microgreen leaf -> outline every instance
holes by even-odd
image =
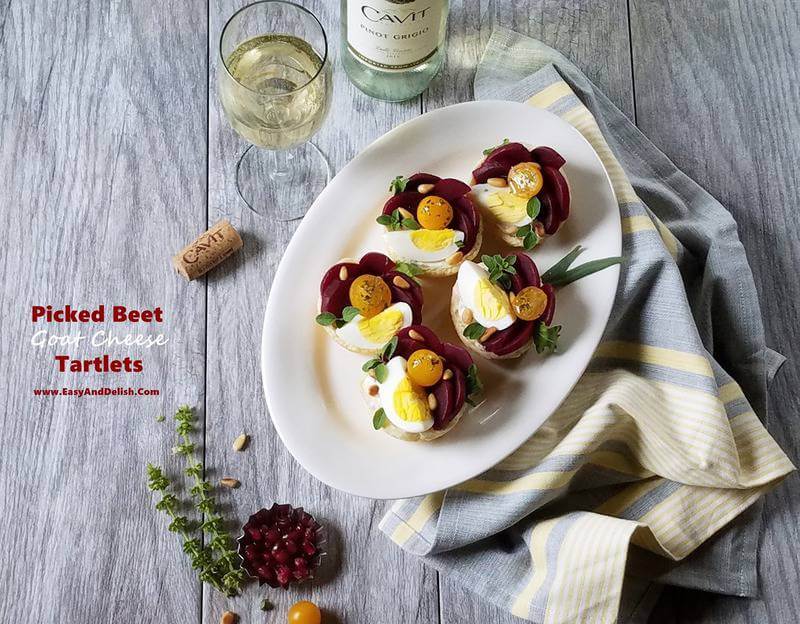
[[[483,155],[487,156],[490,154],[496,149],[501,146],[509,143],[510,142],[508,138],[504,138],[502,142],[498,145],[492,146],[494,147],[487,148],[482,151]]]
[[[560,260],[541,275],[542,281],[549,283],[552,278],[565,272],[574,261],[586,249],[578,245],[567,254]]]
[[[360,314],[360,310],[353,306],[346,306],[342,312],[342,318],[346,323],[352,321],[356,316]]]
[[[155,418],[156,422],[158,422],[160,423],[165,421],[165,417],[162,413]]]
[[[367,361],[362,367],[362,372],[367,372],[373,369],[381,363],[380,359],[373,358]]]
[[[408,182],[408,179],[401,175],[398,175],[391,181],[389,187],[389,191],[397,194],[404,191]]]
[[[386,419],[386,415],[384,409],[380,408],[374,413],[372,422],[374,430],[380,430],[384,426]]]
[[[476,340],[480,338],[483,334],[485,332],[485,328],[478,322],[474,322],[466,326],[466,327],[463,331],[463,335],[469,339]]]
[[[539,198],[534,196],[529,199],[526,206],[526,211],[528,216],[532,219],[536,219],[540,213],[541,205]]]
[[[417,221],[411,218],[402,218],[401,224],[405,229],[410,230],[419,230],[420,226]]]
[[[406,275],[416,282],[417,281],[412,279],[424,272],[422,268],[415,264],[401,261],[396,263],[395,270]]]
[[[272,611],[275,607],[273,603],[269,600],[265,598],[261,601],[260,605],[260,609],[265,612],[267,612]]]
[[[549,283],[554,286],[564,286],[592,274],[617,264],[622,264],[623,257],[609,257],[590,261],[555,276],[551,276]]]
[[[509,276],[516,274],[516,270],[513,265],[516,261],[516,256],[512,255],[504,257],[498,254],[493,256],[483,255],[481,259],[488,271],[490,280],[501,285],[506,289],[511,288],[511,282]]]
[[[390,341],[386,343],[382,350],[381,356],[383,361],[385,362],[392,358],[396,349],[399,340],[397,336],[394,336]]]
[[[561,326],[548,326],[543,323],[539,323],[534,338],[534,342],[537,353],[552,353],[556,351],[558,341],[560,334]]]
[[[475,399],[483,392],[483,385],[478,375],[477,365],[473,363],[469,368],[466,376],[467,392],[467,398],[470,402],[471,406],[475,404]]]
[[[394,222],[391,215],[382,214],[376,218],[376,222],[381,225],[389,227]]]
[[[329,326],[333,324],[337,319],[337,318],[333,313],[329,312],[323,312],[325,313],[318,314],[315,319],[317,323],[323,326]]]
[[[375,379],[380,383],[384,383],[388,376],[388,370],[386,364],[381,362],[373,369],[375,374]]]
[[[533,249],[539,242],[539,238],[535,231],[531,228],[523,238],[523,248],[527,250]]]

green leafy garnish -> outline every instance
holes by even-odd
[[[385,363],[393,356],[398,344],[399,340],[397,336],[394,336],[390,341],[385,344],[380,355]]]
[[[541,207],[541,203],[538,197],[534,196],[529,199],[526,205],[526,211],[528,216],[532,219],[536,219],[540,213]]]
[[[478,375],[477,365],[473,364],[469,367],[466,378],[467,392],[467,397],[466,401],[474,407],[477,403],[477,398],[483,393],[483,385]]]
[[[373,369],[375,374],[375,379],[381,384],[385,382],[388,375],[388,369],[385,363],[381,362]]]
[[[524,249],[529,250],[533,249],[539,242],[540,238],[536,231],[535,225],[534,221],[533,222],[517,228],[516,236],[522,239]],[[538,217],[541,209],[541,203],[538,197],[531,197],[528,201],[526,207],[527,214],[533,221]]]
[[[540,239],[534,228],[531,226],[529,226],[529,230],[523,237],[523,248],[529,251],[533,249],[538,243]]]
[[[374,430],[380,430],[384,425],[386,421],[386,415],[384,409],[380,408],[374,413],[372,422]]]
[[[585,249],[577,245],[576,247],[549,269],[541,276],[543,282],[549,283],[554,286],[564,286],[577,280],[614,265],[621,264],[623,257],[609,257],[590,261],[573,268],[569,268],[572,263]]]
[[[198,578],[228,596],[236,596],[244,583],[245,575],[238,562],[238,557],[231,537],[224,528],[225,522],[217,510],[217,504],[212,494],[213,486],[203,478],[204,466],[195,456],[196,446],[189,436],[195,432],[195,417],[190,407],[182,405],[175,414],[177,441],[173,451],[185,459],[186,465],[183,473],[194,481],[188,495],[195,510],[201,514],[201,521],[191,519],[177,512],[189,502],[182,500],[174,493],[167,491],[171,486],[170,481],[161,468],[147,463],[148,488],[152,491],[161,493],[161,498],[154,507],[169,516],[171,520],[167,528],[171,532],[179,534],[183,539],[183,551],[190,559],[192,568],[198,571]],[[197,531],[205,533],[208,537],[207,543],[204,547]]]
[[[337,329],[352,321],[360,313],[359,309],[353,306],[347,306],[343,309],[341,318],[330,312],[325,312],[317,315],[315,319],[317,323],[323,326],[329,326],[334,325]]]
[[[404,191],[408,183],[408,179],[403,176],[399,175],[394,178],[390,183],[389,187],[389,191],[394,193],[395,195],[399,193]]]
[[[155,418],[156,422],[158,422],[160,423],[165,421],[165,417],[162,413]]]
[[[403,217],[399,208],[392,211],[391,215],[382,214],[375,219],[377,223],[386,227],[391,231],[395,231],[404,229],[409,230],[416,230],[420,229],[420,226],[415,219],[407,217]]]
[[[422,268],[415,264],[401,261],[396,263],[394,270],[403,274],[409,277],[416,283],[418,283],[414,278],[424,272]]]
[[[373,369],[381,363],[381,359],[374,358],[367,361],[362,367],[362,372],[368,372]]]
[[[380,356],[369,360],[362,365],[362,371],[369,373],[371,370],[375,379],[380,383],[384,383],[388,375],[388,370],[386,364],[392,357],[396,349],[398,342],[398,337],[394,336],[391,340],[386,343],[382,349]]]
[[[534,338],[534,342],[537,353],[552,353],[556,351],[558,341],[560,334],[561,326],[549,326],[539,322]]]
[[[492,146],[494,147],[487,148],[482,151],[483,155],[487,156],[496,149],[501,146],[509,143],[510,142],[508,138],[504,138],[502,142],[498,145]]]
[[[485,332],[485,328],[478,322],[474,322],[466,326],[466,327],[463,331],[463,335],[469,339],[476,340],[480,338],[483,334]]]
[[[507,290],[511,288],[510,276],[516,274],[516,270],[513,265],[516,263],[517,258],[514,254],[504,257],[498,254],[493,256],[483,255],[481,259],[483,263],[486,267],[491,281],[499,284]]]

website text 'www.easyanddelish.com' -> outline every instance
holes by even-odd
[[[33,390],[34,396],[69,396],[78,398],[87,397],[118,396],[156,396],[160,395],[160,390],[149,388],[142,388],[120,387],[112,388],[108,387],[92,388],[87,387],[81,388],[39,388]]]

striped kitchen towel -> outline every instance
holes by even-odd
[[[397,544],[514,615],[536,622],[558,623],[631,621],[651,602],[662,582],[740,595],[756,593],[757,499],[795,468],[756,416],[764,413],[766,387],[783,358],[767,348],[753,278],[730,213],[676,167],[564,57],[539,42],[498,28],[492,36],[475,78],[475,98],[518,100],[554,112],[578,129],[595,148],[610,175],[622,217],[624,258],[614,311],[591,364],[568,398],[536,434],[492,470],[444,492],[394,503],[380,527]]]

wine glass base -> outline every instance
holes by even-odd
[[[330,167],[325,157],[315,144],[308,142],[287,150],[273,151],[250,145],[241,156],[236,166],[236,186],[238,194],[246,205],[257,215],[280,221],[290,221],[302,218],[310,205],[330,180],[331,174]]]

